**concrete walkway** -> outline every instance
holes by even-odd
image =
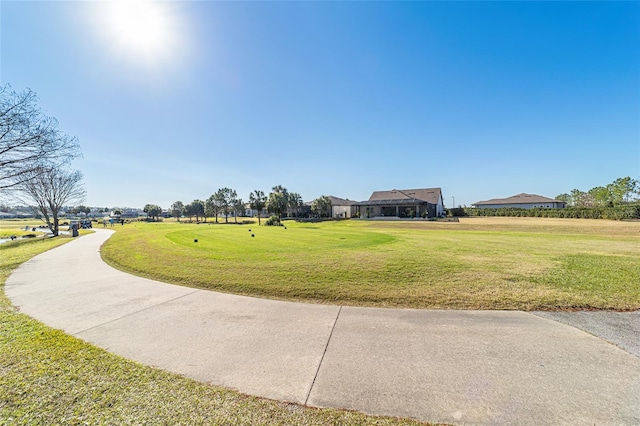
[[[127,358],[249,394],[313,406],[351,409],[371,414],[410,417],[426,421],[455,424],[520,425],[561,424],[640,425],[640,359],[614,345],[568,325],[527,313],[508,311],[445,311],[363,308],[304,304],[251,298],[170,285],[125,274],[102,263],[98,249],[112,232],[100,229],[93,233],[33,258],[17,269],[7,282],[5,292],[21,311],[47,324]]]

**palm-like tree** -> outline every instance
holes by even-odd
[[[299,210],[298,210],[303,204],[303,200],[299,193],[291,192],[288,197],[288,208],[289,208],[291,212],[295,212],[295,215],[297,218],[298,214]]]
[[[233,200],[234,218],[234,222],[237,223],[237,219],[238,215],[243,213],[245,208],[245,202],[241,199],[243,198],[237,198]]]
[[[288,190],[280,185],[272,187],[272,191],[269,195],[266,205],[267,209],[278,217],[278,223],[280,223],[283,212],[287,210],[288,204]]]
[[[261,212],[265,207],[267,199],[264,192],[260,190],[254,190],[249,196],[249,200],[251,209],[258,211],[258,216],[259,224],[260,226],[260,216]]]

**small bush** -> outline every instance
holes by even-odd
[[[467,214],[464,208],[453,208],[447,209],[446,214],[446,216],[451,217],[462,217],[467,216]]]
[[[265,226],[282,226],[277,215],[271,215],[265,222]]]

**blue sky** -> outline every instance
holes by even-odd
[[[47,114],[57,117],[63,130],[79,137],[84,157],[73,164],[84,173],[88,205],[141,207],[150,202],[166,208],[173,202],[207,198],[220,187],[232,187],[246,200],[251,191],[281,184],[309,201],[323,194],[364,201],[375,190],[441,187],[447,206],[464,204],[526,192],[552,197],[575,188],[586,190],[628,175],[640,179],[640,2],[216,2],[202,1],[154,2],[150,10],[162,17],[153,43],[139,45],[145,27],[123,39],[124,29],[110,13],[113,2],[62,2],[1,1],[0,81],[20,91],[31,87]]]

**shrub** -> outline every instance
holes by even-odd
[[[554,209],[538,208],[528,209],[504,207],[506,208],[463,208],[464,214],[451,214],[454,216],[466,216],[479,217],[494,216],[517,217],[531,217],[564,218],[599,219],[619,220],[632,219],[640,219],[640,205],[634,204],[628,205],[621,205],[613,207],[570,207],[563,209]]]
[[[282,226],[277,216],[275,215],[271,215],[265,222],[265,226]]]
[[[467,214],[465,210],[465,208],[459,208],[461,207],[457,208],[453,208],[447,209],[446,214],[449,217],[462,217],[467,216]]]

